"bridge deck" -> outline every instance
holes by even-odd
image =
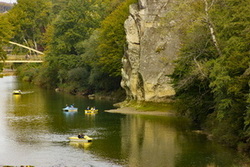
[[[8,60],[4,61],[6,63],[41,63],[44,61],[42,60]],[[0,63],[2,63],[4,62],[2,61],[0,61]]]
[[[0,60],[0,63],[42,63],[43,61],[43,56],[39,55],[7,55],[7,59],[4,61]]]

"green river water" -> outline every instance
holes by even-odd
[[[27,83],[18,82],[15,76],[7,76],[0,79],[0,166],[15,166],[28,165],[45,167],[48,166],[105,167],[127,166],[130,167],[230,167],[247,166],[242,156],[231,150],[207,140],[205,135],[194,133],[187,122],[181,118],[160,116],[130,115],[116,114],[104,112],[105,110],[114,108],[111,101],[103,101],[91,100],[81,97],[77,97],[39,88]],[[69,142],[68,137],[76,135],[79,133],[83,133],[93,138],[93,142],[89,143],[75,143]],[[85,115],[84,110],[88,106],[94,106],[100,110],[97,115]],[[62,109],[67,104],[73,104],[78,108],[78,112],[71,113],[63,112]],[[17,89],[23,90],[24,94],[20,95],[13,95],[12,90]]]

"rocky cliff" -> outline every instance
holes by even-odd
[[[174,2],[170,0],[139,0],[138,4],[134,4],[130,6],[130,14],[128,18],[125,22],[125,26],[127,43],[127,47],[126,52],[122,60],[123,64],[122,73],[122,80],[121,85],[126,91],[127,95],[127,99],[130,99],[142,101],[153,101],[158,102],[167,100],[175,94],[175,92],[171,84],[171,79],[167,76],[172,73],[174,68],[174,64],[173,61],[176,60],[178,51],[180,46],[180,41],[177,33],[170,28],[177,23],[173,20],[166,19],[168,14],[173,8]]]

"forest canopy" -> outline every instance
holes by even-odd
[[[250,35],[250,15],[249,11],[250,5],[249,0],[222,0],[218,1],[212,0],[204,0],[202,1],[190,1],[187,5],[185,9],[187,13],[191,12],[200,13],[194,19],[193,15],[186,19],[190,21],[188,26],[178,27],[183,32],[183,46],[181,50],[179,59],[176,63],[176,67],[172,76],[175,89],[177,93],[176,98],[179,104],[179,111],[183,114],[189,116],[192,120],[203,128],[211,132],[218,141],[230,146],[235,147],[242,151],[250,151],[250,96],[249,92],[250,82]]]
[[[36,49],[42,51],[46,54],[45,61],[42,66],[37,67],[33,65],[25,65],[28,67],[21,67],[19,75],[27,80],[48,88],[56,88],[74,94],[79,92],[84,93],[93,93],[97,91],[112,91],[120,89],[120,82],[121,78],[120,69],[122,68],[121,59],[123,55],[125,40],[125,33],[123,24],[129,13],[128,8],[131,3],[135,3],[137,0],[91,0],[87,1],[83,0],[36,0],[32,1],[26,0],[19,0],[8,13],[4,14],[5,27],[3,29],[10,31],[11,37],[7,35],[4,38],[6,42],[10,39],[16,42]],[[21,50],[15,47],[12,49],[17,52],[22,52],[22,54],[32,54],[25,50]],[[29,75],[24,71],[28,69],[35,69],[37,70],[29,70]]]

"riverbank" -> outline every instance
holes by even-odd
[[[4,70],[0,72],[0,76],[9,76],[16,75],[16,70],[10,69],[2,69]]]
[[[150,102],[140,101],[126,100],[124,101],[113,105],[118,108],[114,109],[104,111],[106,112],[114,113],[127,114],[137,114],[146,115],[165,116],[176,116],[176,110],[173,102]]]
[[[145,111],[136,109],[132,107],[123,107],[121,108],[113,109],[109,110],[105,110],[105,112],[113,113],[128,114],[136,114],[147,115],[162,116],[175,116],[175,113],[171,112],[163,111]]]

